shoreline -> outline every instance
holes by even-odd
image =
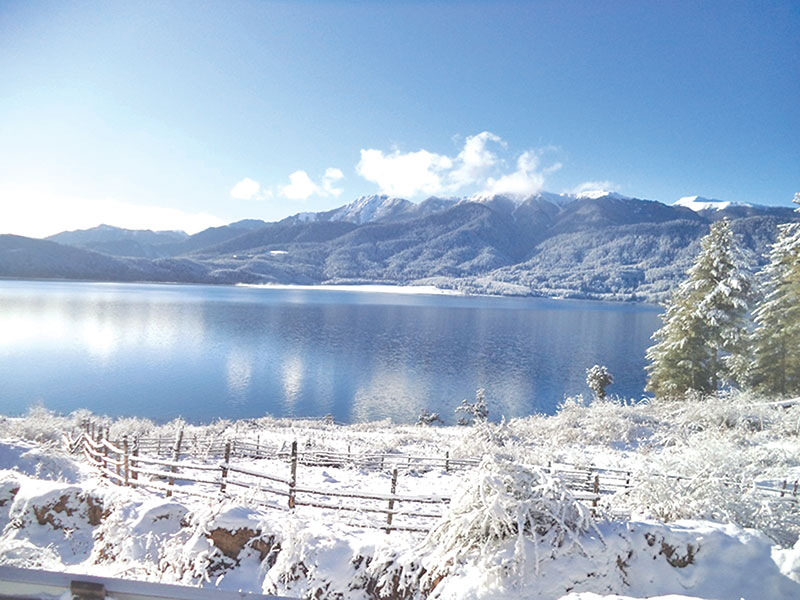
[[[443,289],[430,285],[418,286],[410,285],[376,284],[287,284],[269,283],[263,284],[237,283],[232,286],[261,289],[292,290],[327,291],[339,291],[417,295],[437,295],[460,296],[465,297],[471,295],[460,291]]]

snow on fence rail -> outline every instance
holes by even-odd
[[[126,437],[114,443],[107,440],[108,432],[87,425],[86,431],[76,438],[67,435],[66,442],[71,453],[80,453],[108,479],[120,485],[145,487],[162,491],[169,497],[176,492],[216,499],[221,495],[245,494],[253,501],[266,507],[285,510],[303,506],[347,512],[352,515],[351,524],[384,529],[389,533],[394,530],[426,532],[441,515],[450,498],[442,496],[404,496],[395,494],[399,471],[426,468],[439,468],[447,471],[474,467],[481,461],[476,458],[451,458],[447,452],[444,457],[428,457],[386,453],[358,454],[308,449],[300,452],[296,441],[287,449],[249,441],[192,438],[188,441],[181,430],[171,444],[165,438],[139,438],[131,445]],[[603,497],[631,490],[635,485],[633,471],[562,463],[550,463],[541,468],[560,478],[577,499],[596,507]],[[322,489],[299,486],[297,480],[297,464],[308,466],[353,467],[392,472],[390,494],[348,490]],[[755,482],[753,486],[758,492],[777,500],[799,502],[798,482],[785,479],[779,486]],[[278,460],[288,464],[289,475],[282,477],[233,463],[233,458]],[[220,464],[201,464],[188,461],[186,457],[207,460],[221,459]],[[370,515],[385,515],[381,524],[366,518]],[[685,478],[679,475],[655,475],[678,481]]]
[[[388,533],[395,531],[427,532],[435,520],[440,518],[450,498],[443,496],[414,496],[396,494],[399,469],[392,468],[391,489],[386,495],[369,491],[326,489],[298,486],[297,471],[299,455],[295,441],[289,454],[289,475],[284,477],[232,463],[232,442],[226,442],[222,462],[218,464],[199,464],[183,459],[181,455],[183,436],[179,433],[174,443],[172,457],[168,459],[141,455],[137,446],[130,444],[126,437],[121,442],[111,442],[99,435],[97,439],[84,433],[77,438],[67,437],[67,447],[74,453],[80,452],[104,477],[119,485],[134,487],[138,486],[163,491],[168,497],[177,492],[218,500],[220,495],[233,496],[239,490],[253,501],[268,508],[288,510],[304,506],[345,512],[351,515],[350,524],[383,529]],[[383,517],[379,523],[375,515]]]
[[[299,448],[298,453],[298,463],[309,466],[356,467],[382,470],[397,467],[400,471],[424,468],[441,468],[448,471],[475,467],[480,461],[476,458],[451,458],[448,451],[442,456],[420,456],[392,453],[361,453],[345,452],[308,448]],[[257,459],[273,459],[278,458],[288,461],[290,457],[290,449],[285,445],[280,447],[264,442],[258,437],[254,440],[244,439],[231,441],[231,455],[235,457]],[[195,436],[183,440],[182,453],[188,456],[204,459],[219,458],[224,455],[226,442],[217,437]],[[162,436],[138,438],[138,446],[141,452],[163,456],[170,455],[174,439]]]

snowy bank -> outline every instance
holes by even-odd
[[[268,418],[195,426],[179,421],[160,426],[141,419],[113,420],[80,412],[63,417],[38,408],[24,418],[0,418],[0,564],[318,599],[488,599],[514,598],[583,600],[661,597],[724,599],[800,598],[800,510],[791,486],[800,474],[800,405],[781,406],[750,398],[729,396],[690,403],[625,404],[613,401],[587,403],[571,398],[557,414],[468,427],[397,426],[387,422],[350,425]],[[112,440],[150,436],[225,439],[271,446],[277,453],[260,457],[236,456],[236,466],[283,475],[289,467],[279,450],[295,440],[302,447],[364,456],[379,451],[403,461],[405,456],[483,457],[479,465],[447,470],[443,462],[409,465],[398,479],[398,493],[421,496],[436,493],[452,497],[441,518],[425,533],[394,531],[389,534],[334,508],[271,506],[255,490],[222,495],[217,485],[202,489],[209,497],[189,496],[194,484],[176,486],[173,498],[141,487],[120,487],[63,447],[63,434],[81,429],[90,420]],[[386,496],[391,473],[362,461],[349,464],[301,464],[299,477],[304,486],[366,490]],[[606,495],[594,506],[582,500],[564,474],[545,468],[554,461],[621,470],[633,484]],[[219,458],[205,455],[211,465]]]
[[[329,284],[309,285],[272,283],[268,284],[247,284],[241,283],[235,285],[244,287],[271,289],[339,291],[395,294],[418,295],[462,295],[464,293],[456,290],[439,288],[432,285],[401,285],[379,284]]]

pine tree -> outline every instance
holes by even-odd
[[[606,393],[605,388],[613,383],[613,377],[605,366],[595,365],[593,367],[586,369],[586,383],[595,395],[596,398],[601,400],[606,397]]]
[[[771,248],[769,264],[765,267],[766,289],[764,299],[754,311],[755,329],[753,333],[753,363],[750,373],[750,386],[758,392],[769,395],[785,396],[800,394],[800,222],[780,225],[777,239]],[[794,202],[800,205],[800,194],[795,194]]]
[[[750,278],[736,249],[728,220],[722,220],[712,224],[709,234],[701,240],[701,251],[687,274],[687,278],[677,289],[667,304],[662,327],[652,335],[656,343],[647,351],[649,379],[647,389],[660,397],[682,397],[688,391],[693,390],[704,393],[715,392],[720,386],[743,381],[748,363],[747,356],[748,305],[753,291]]]

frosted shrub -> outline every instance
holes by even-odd
[[[489,413],[488,405],[485,399],[485,390],[481,388],[476,391],[475,402],[469,402],[466,400],[462,400],[461,404],[455,409],[455,413],[463,413],[463,416],[459,418],[458,425],[466,425],[483,421],[487,421]]]
[[[519,571],[525,560],[526,542],[532,542],[536,553],[535,562],[538,571],[541,547],[548,548],[551,555],[560,547],[566,551],[581,550],[580,536],[591,530],[599,534],[589,509],[574,498],[560,480],[554,478],[540,468],[528,467],[492,457],[485,457],[480,465],[454,496],[443,519],[430,533],[422,545],[431,553],[434,569],[429,569],[432,578],[437,575],[436,567],[460,562],[468,558],[487,559],[508,548],[508,543],[513,543],[513,559],[505,567],[513,571]]]
[[[421,426],[429,426],[437,424],[444,424],[444,421],[440,417],[439,413],[430,413],[427,409],[423,409],[417,419],[416,425]]]
[[[2,424],[3,435],[8,435],[31,441],[47,444],[55,444],[60,442],[64,433],[73,428],[72,419],[57,414],[41,405],[35,405],[30,407],[25,416],[20,418],[3,419]]]
[[[598,399],[602,399],[606,397],[606,393],[605,388],[613,383],[613,378],[612,376],[605,366],[595,365],[586,370],[586,383]]]
[[[588,405],[581,395],[567,398],[559,405],[557,414],[553,416],[515,420],[510,423],[514,432],[528,441],[532,441],[555,448],[572,444],[591,444],[616,445],[622,441],[635,446],[648,439],[657,423],[647,413],[647,407],[643,404],[625,405],[619,399],[611,398],[596,400]]]
[[[153,435],[155,427],[154,423],[148,419],[132,417],[127,417],[116,420],[111,426],[109,434],[112,440],[119,440],[126,436],[131,439]]]
[[[757,447],[749,448],[724,432],[709,431],[696,434],[689,440],[674,445],[669,452],[651,457],[634,477],[637,483],[623,502],[630,510],[666,521],[701,518],[721,522],[731,522],[741,526],[760,529],[782,544],[792,545],[800,533],[800,506],[795,502],[766,495],[758,490],[753,484],[774,465],[777,471],[784,473],[779,456],[774,456],[775,451]]]

